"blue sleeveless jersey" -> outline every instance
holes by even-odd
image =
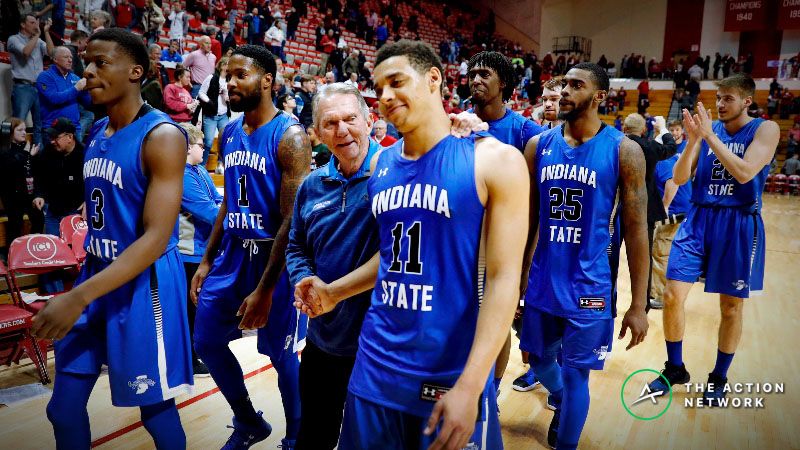
[[[368,183],[368,192],[379,229],[380,263],[375,289],[362,327],[356,364],[350,382],[351,392],[372,402],[420,416],[427,416],[432,410],[434,386],[451,387],[463,370],[473,341],[478,313],[478,254],[484,208],[479,199],[475,182],[474,135],[467,138],[446,137],[415,162],[401,157],[402,141],[384,150]]]
[[[769,171],[769,164],[765,165],[763,169],[750,181],[741,185],[724,167],[705,141],[702,142],[692,189],[692,201],[695,205],[702,206],[731,207],[755,212],[760,210],[761,204],[761,197]],[[714,121],[712,126],[713,131],[726,146],[738,157],[743,158],[748,147],[754,139],[757,129],[764,120],[760,118],[754,118],[733,135],[729,135],[722,122]]]
[[[285,112],[279,112],[273,119],[248,135],[243,128],[244,115],[229,123],[224,130],[220,139],[221,156],[224,164],[224,183],[227,211],[224,223],[224,229],[242,239],[273,239],[282,221],[279,207],[280,199],[281,170],[278,159],[278,146],[285,132],[291,126],[299,123]]]
[[[141,155],[142,143],[150,131],[159,125],[166,123],[172,124],[185,135],[184,131],[179,127],[162,111],[152,110],[118,131],[109,137],[105,137],[108,121],[107,117],[97,122],[90,132],[89,144],[86,149],[83,170],[88,231],[85,246],[87,252],[106,262],[113,261],[129,246],[143,234],[142,216],[148,182],[143,170]],[[165,251],[172,249],[177,245],[178,227],[177,222]]]
[[[575,148],[569,146],[561,135],[563,124],[543,133],[538,143],[534,169],[538,180],[539,205],[539,240],[533,258],[524,304],[561,317],[603,319],[612,317],[612,296],[615,282],[609,260],[609,253],[619,239],[614,239],[618,212],[619,148],[624,135],[613,127],[605,126],[595,137]]]
[[[504,115],[501,119],[488,122],[489,128],[488,132],[494,137],[501,142],[515,147],[523,153],[529,139],[543,132],[545,128],[517,113],[507,108]],[[474,112],[471,108],[468,112]]]

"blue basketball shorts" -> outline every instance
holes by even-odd
[[[437,433],[432,433],[429,437],[422,434],[429,418],[414,415],[381,405],[348,392],[338,450],[370,450],[374,449],[387,450],[427,449],[436,438]],[[501,450],[503,446],[493,382],[489,382],[479,400],[480,405],[473,435],[465,449],[472,450]]]
[[[99,374],[103,363],[108,365],[112,403],[116,406],[139,406],[159,403],[190,391],[193,381],[191,351],[186,303],[186,282],[184,277],[176,276],[183,268],[178,250],[174,247],[157,259],[155,263],[131,281],[92,302],[84,311],[70,332],[62,339],[54,343],[57,372],[92,375]],[[77,282],[79,284],[107,267],[110,264],[90,256],[86,260]]]
[[[520,343],[520,349],[526,351],[539,358],[556,360],[557,353],[547,354],[549,349],[557,348],[557,342],[560,341],[563,365],[575,368],[597,370],[602,370],[606,360],[611,354],[613,341],[614,323],[612,318],[593,319],[560,317],[543,311],[531,306],[526,306],[523,313],[523,322]]]
[[[243,240],[226,231],[223,235],[218,252],[207,277],[202,285],[198,300],[194,331],[194,342],[211,343],[227,343],[243,336],[239,327],[242,317],[236,315],[244,299],[254,291],[262,276],[270,256],[272,241]],[[284,270],[280,276],[272,295],[272,303],[266,326],[258,330],[257,348],[259,352],[268,356],[273,360],[280,360],[284,354],[298,352],[304,343],[306,326],[305,320],[301,322],[301,315],[294,305],[293,287],[289,280],[288,273]]]
[[[763,284],[765,257],[765,233],[763,221],[760,215],[732,208],[710,208],[693,206],[674,238],[668,262],[666,278],[694,284],[701,275],[705,274],[705,292],[723,294],[741,298],[748,298],[752,295],[757,295],[763,290]]]

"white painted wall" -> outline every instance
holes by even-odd
[[[644,54],[647,60],[653,57],[660,60],[662,56],[666,16],[667,0],[544,0],[542,7],[541,38],[542,55],[552,49],[552,38],[561,36],[576,35],[592,39],[592,60],[597,61],[602,54],[618,65],[623,55],[633,53]]]
[[[534,42],[537,52],[540,43],[541,7],[544,0],[494,0],[482,1],[478,0],[477,2],[473,1],[473,5],[478,8],[484,8],[488,7],[492,9],[497,17],[526,36]],[[511,38],[515,37],[509,33],[515,33],[508,27],[504,27],[498,19],[497,24],[497,32]]]
[[[781,49],[781,59],[788,58],[795,56],[800,52],[800,29],[794,30],[783,30],[783,37]]]
[[[715,52],[719,52],[721,55],[730,54],[735,56],[738,55],[740,35],[740,32],[724,32],[726,0],[705,0],[703,18],[703,25],[701,34],[700,51],[701,56],[710,55],[712,64]]]

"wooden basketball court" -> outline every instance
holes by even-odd
[[[603,372],[594,372],[591,377],[591,407],[580,445],[581,449],[695,449],[781,449],[800,448],[800,397],[795,377],[800,371],[800,357],[795,345],[800,339],[800,319],[795,302],[800,295],[797,272],[800,267],[800,201],[796,198],[766,195],[763,214],[767,232],[765,294],[746,303],[743,337],[729,374],[730,382],[784,383],[785,394],[766,394],[764,409],[684,409],[685,388],[678,386],[671,405],[662,417],[650,421],[637,420],[626,412],[620,397],[621,384],[634,371],[647,368],[660,370],[666,357],[659,311],[650,311],[650,330],[644,344],[628,352],[618,340]],[[521,363],[518,351],[512,349],[512,358],[502,385],[499,402],[506,449],[529,449],[546,448],[546,434],[553,413],[544,407],[547,392],[542,389],[524,393],[511,390],[512,381],[527,369]],[[196,378],[194,394],[177,399],[189,449],[219,449],[228,437],[232,413],[210,378]],[[139,422],[138,408],[115,408],[111,406],[107,375],[102,375],[89,402],[93,446],[104,449],[149,449],[154,445]],[[684,359],[694,382],[704,382],[714,363],[719,319],[718,296],[703,293],[703,285],[697,284],[687,300]],[[275,373],[266,357],[256,354],[254,337],[248,337],[232,343],[232,348],[242,364],[253,403],[273,426],[273,436],[252,448],[275,449],[283,436],[285,426]],[[49,396],[42,396],[16,406],[0,408],[0,449],[46,449],[55,447],[52,430],[44,412]],[[25,359],[23,365],[0,369],[0,389],[38,382],[33,365]],[[630,284],[624,253],[620,273],[620,311],[626,310],[630,299]],[[50,373],[54,373],[52,351],[49,359]],[[319,374],[319,383],[325,383],[325,374]]]

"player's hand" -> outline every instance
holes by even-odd
[[[31,319],[33,324],[31,332],[37,339],[43,339],[54,340],[63,338],[69,332],[84,310],[86,303],[75,294],[73,290],[62,295],[54,297],[47,301],[46,306]]]
[[[45,33],[49,32],[50,29],[52,25],[52,19],[47,19],[44,24],[43,27]]]
[[[695,120],[699,121],[699,125],[700,137],[707,138],[713,134],[712,124],[713,120],[712,111],[705,108],[702,102],[698,102],[696,110],[698,114],[695,114]]]
[[[441,449],[454,450],[463,449],[468,443],[474,431],[478,410],[478,398],[466,389],[462,388],[458,383],[451,390],[446,393],[437,401],[429,418],[423,434],[430,435],[434,432],[441,419],[442,423],[436,439],[428,448],[428,450],[437,450]],[[487,411],[487,415],[493,413]]]
[[[468,136],[474,132],[481,131],[488,131],[488,124],[480,119],[476,114],[467,112],[465,111],[458,114],[448,114],[451,121],[451,127],[450,134],[457,137],[464,137]]]
[[[34,207],[40,210],[42,209],[45,203],[45,201],[44,199],[40,197],[37,197],[33,199],[32,203]]]
[[[87,80],[85,79],[87,78],[81,78],[74,86],[78,91],[82,91],[85,89]]]
[[[625,314],[622,323],[618,339],[623,339],[626,334],[626,330],[629,328],[631,332],[631,339],[626,349],[626,351],[643,342],[646,336],[649,325],[646,314],[645,309],[638,309],[630,308]]]
[[[654,127],[658,135],[661,131],[666,130],[666,121],[664,117],[662,116],[656,116],[654,119]]]
[[[195,273],[192,278],[190,288],[190,297],[194,304],[197,305],[200,291],[201,291],[202,285],[208,274],[210,270],[210,264],[203,259],[199,265]]]
[[[242,319],[239,325],[239,329],[244,330],[251,330],[264,327],[267,323],[268,316],[272,305],[272,290],[265,293],[257,288],[253,292],[244,299],[237,313],[237,317],[241,315]]]
[[[522,316],[524,312],[524,307],[519,305],[518,305],[516,309],[514,318],[515,320],[519,320]]]
[[[330,311],[337,305],[332,297],[326,283],[316,276],[310,276],[303,279],[296,285],[294,295],[295,299],[294,306],[299,310],[311,318],[317,317]]]

